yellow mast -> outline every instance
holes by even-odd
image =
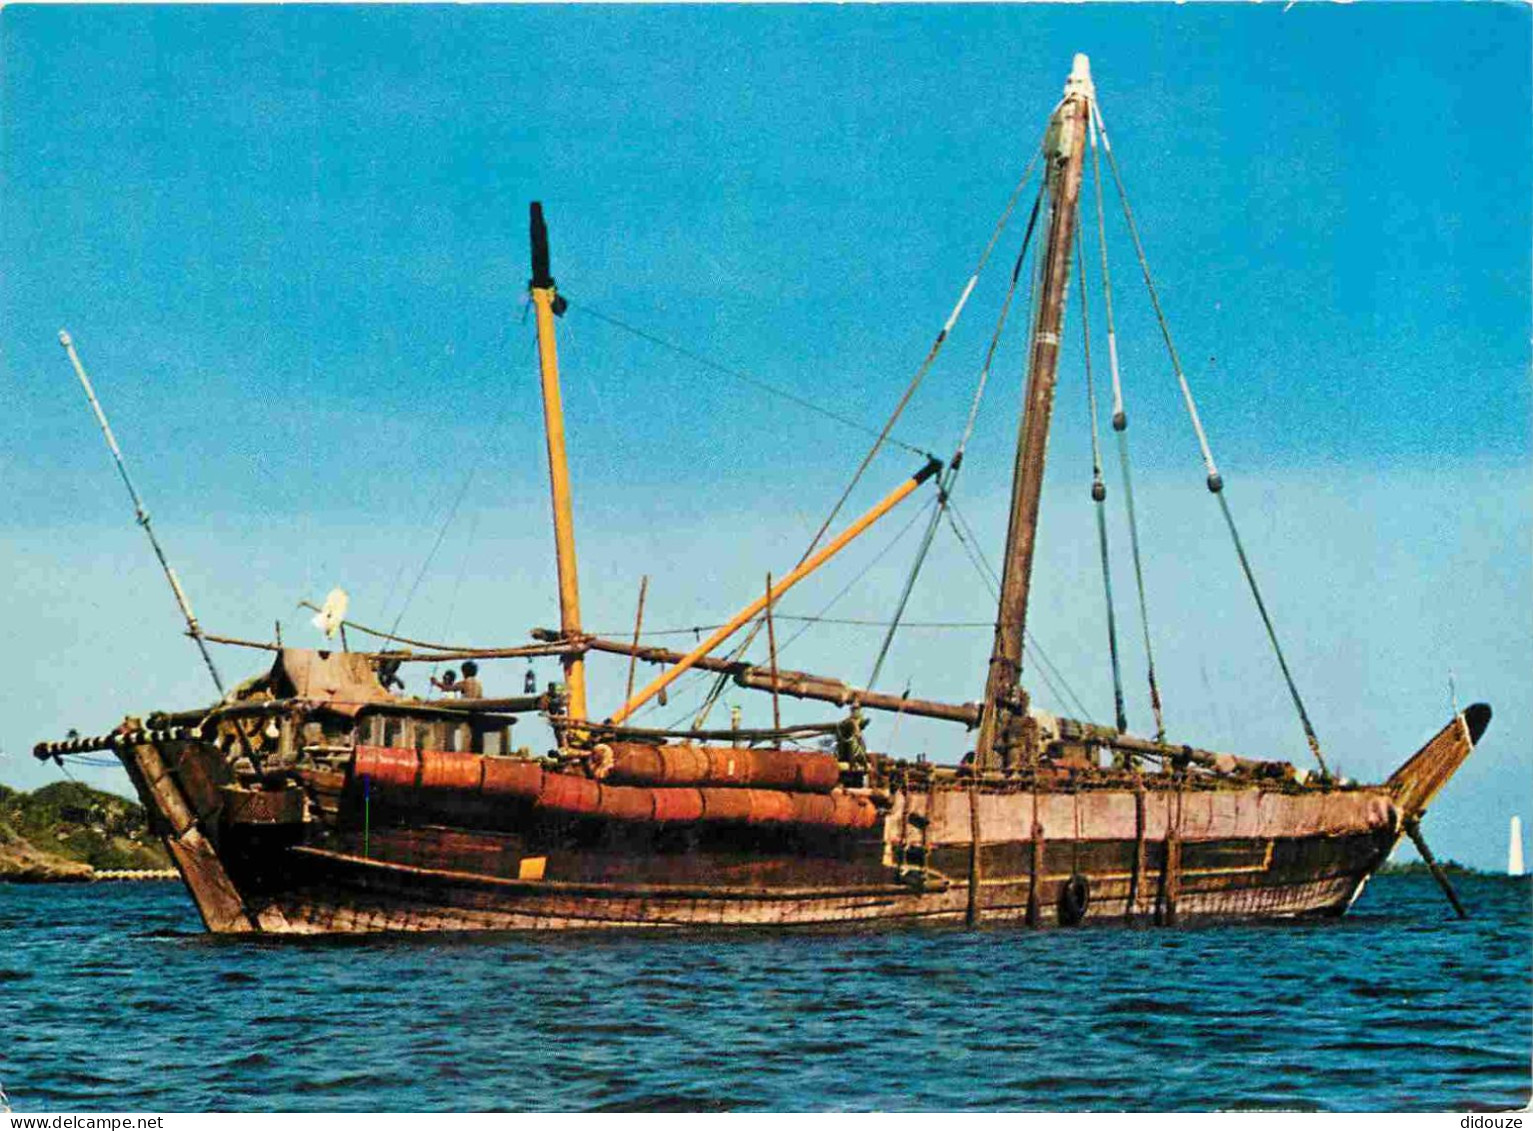
[[[558,294],[551,274],[547,232],[540,202],[531,203],[532,276],[529,289],[535,313],[553,511],[562,636],[574,640],[581,635],[578,583],[570,485],[568,472],[554,318],[564,310],[565,302]],[[568,692],[567,716],[579,722],[587,718],[584,654],[566,654],[562,660]]]

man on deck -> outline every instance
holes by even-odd
[[[456,685],[456,689],[461,697],[467,699],[478,699],[484,697],[483,687],[477,677],[478,667],[476,662],[471,660],[464,663],[462,668],[463,677]]]
[[[432,676],[431,684],[447,695],[457,695],[466,699],[477,699],[483,697],[483,687],[477,677],[478,665],[473,661],[468,661],[463,666],[463,678],[458,680],[453,670],[445,671],[441,681]]]

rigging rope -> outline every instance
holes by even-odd
[[[900,596],[892,619],[889,623],[866,685],[870,690],[875,688],[887,655],[900,626],[900,622],[922,567],[932,544],[948,499],[948,487],[939,479],[936,506],[933,510]]]
[[[348,619],[344,622],[347,628],[371,636],[433,651],[460,653],[492,652],[498,649],[475,646],[423,641],[391,635],[379,630],[366,627]],[[774,620],[826,624],[838,626],[887,629],[892,621],[861,618],[841,618],[781,613],[774,609]],[[924,630],[993,629],[993,621],[903,621],[901,627]],[[723,622],[658,629],[644,629],[640,635],[641,640],[670,636],[692,636],[699,639],[702,633],[722,628]],[[616,639],[632,634],[632,628],[589,631],[592,636]],[[302,607],[320,608],[310,602],[302,602]]]
[[[950,509],[947,513],[952,530],[968,558],[992,592],[992,596],[998,599],[998,585],[989,569],[988,563],[984,563],[952,521],[953,513]],[[1055,681],[1047,669],[1053,665],[1045,665],[1041,652],[1031,649],[1034,653],[1034,658],[1040,660],[1039,673],[1048,689],[1061,701],[1071,699],[1087,721],[1091,721],[1089,714],[1071,692],[1067,695]],[[984,626],[994,630],[994,624]]]
[[[993,230],[989,240],[951,313],[935,338],[928,352],[895,407],[878,438],[863,460],[805,552],[805,558],[811,553],[835,519],[934,363],[966,305],[1014,209],[1017,200],[1031,178],[1042,154],[1041,144],[1035,151],[1022,177],[1017,184]]]
[[[887,439],[905,409],[935,362],[964,309],[1008,222],[1022,191],[1031,179],[1043,153],[1041,138],[1023,174],[1012,191],[972,272],[955,305],[877,437],[800,558],[799,565],[809,558],[836,518]],[[727,677],[720,676],[714,685],[714,691],[697,715],[694,725],[700,729],[727,684]],[[745,654],[760,632],[763,622],[759,615],[730,658],[737,661]],[[936,459],[930,452],[924,452],[928,458]]]
[[[816,624],[824,621],[823,614],[836,605],[898,544],[937,501],[933,498],[912,516],[888,543],[845,585],[824,605],[814,617],[803,618],[807,623],[778,648],[779,656]]]
[[[477,471],[476,463],[470,463],[464,479],[434,542],[404,599],[403,605],[392,623],[391,632],[395,632],[406,614],[415,594],[427,573],[438,550]],[[487,450],[491,439],[499,430],[509,411],[509,405],[503,403],[492,424],[484,433],[482,448]],[[390,605],[407,565],[401,561],[380,609],[385,611]],[[503,326],[495,356],[504,355],[507,331]],[[528,338],[529,354],[536,349],[536,335]],[[441,364],[440,359],[431,366],[434,374]],[[430,512],[429,508],[421,514],[423,520]]]
[[[407,612],[419,587],[430,567],[446,536],[448,530],[475,476],[477,468],[471,465],[465,477],[431,548],[405,597],[399,613],[395,618],[390,629],[390,634],[394,633]]]
[[[820,614],[810,617],[778,618],[804,621],[803,627],[777,647],[779,657],[816,624],[824,622],[823,614],[833,607],[864,579],[869,572],[897,545],[937,501],[933,499],[916,511],[883,548],[820,609]],[[719,673],[709,692],[709,697],[693,720],[693,729],[701,729],[700,719],[705,719],[708,712],[733,679],[728,673]],[[730,654],[730,662],[741,662],[745,650],[741,647]]]
[[[443,626],[443,636],[449,633],[458,600],[469,563],[480,517],[477,513],[472,520],[458,575],[454,587]],[[428,675],[428,680],[435,680],[438,665],[434,663]]]
[[[1095,719],[1080,697],[1038,642],[1030,629],[1025,629],[1024,652],[1038,662],[1040,674],[1051,691],[1062,701],[1069,700],[1085,721],[1095,723]],[[953,533],[995,598],[999,599],[1000,578],[978,547],[978,540],[972,529],[954,504],[949,505],[947,512]],[[994,623],[985,626],[994,631]]]
[[[1105,229],[1105,196],[1102,183],[1100,155],[1097,146],[1097,117],[1094,109],[1089,119],[1089,135],[1093,166],[1093,174],[1113,403],[1111,422],[1116,435],[1140,617],[1146,659],[1150,701],[1155,722],[1157,742],[1165,742],[1165,730],[1161,700],[1153,655],[1133,490],[1127,432],[1128,424],[1117,350],[1111,279]]]
[[[1329,778],[1330,773],[1321,752],[1319,742],[1289,668],[1261,594],[1226,498],[1222,492],[1217,492],[1216,496],[1236,550],[1239,560],[1294,704],[1300,717],[1308,744],[1323,774]]]
[[[1128,729],[1120,665],[1111,577],[1108,537],[1105,513],[1106,490],[1102,474],[1097,406],[1091,360],[1087,291],[1081,241],[1077,235],[1075,245],[1081,312],[1084,374],[1090,423],[1092,458],[1092,477],[1091,495],[1094,505],[1105,599],[1110,662],[1113,682],[1116,725],[1119,733],[1126,733]]]
[[[1302,725],[1310,749],[1325,776],[1330,777],[1319,742],[1283,653],[1223,490],[1223,481],[1218,471],[1187,380],[1175,349],[1150,273],[1147,260],[1123,183],[1100,112],[1092,103],[1104,151],[1107,156],[1139,262],[1185,404],[1201,449],[1207,473],[1208,490],[1217,498],[1242,568]]]
[[[693,350],[655,335],[598,310],[586,303],[566,298],[569,306],[623,331],[682,356],[710,370],[730,377],[848,427],[871,436],[879,435],[877,429],[791,392],[763,381],[743,371],[715,361]],[[888,442],[918,456],[926,455],[925,450],[891,435]]]
[[[966,421],[953,456],[938,484],[938,507],[933,513],[873,666],[867,685],[871,690],[875,687],[920,573],[932,545],[944,512],[955,489],[967,445],[972,435],[992,364],[1006,323],[1043,200],[1045,187],[1041,186],[1032,208],[1021,247],[1012,272],[1007,292],[986,352]]]
[[[1186,377],[1171,337],[1168,325],[1149,271],[1147,259],[1105,125],[1095,101],[1092,106],[1102,143],[1116,186],[1149,295],[1188,413],[1202,452],[1210,491],[1216,493],[1220,490],[1222,483]]]

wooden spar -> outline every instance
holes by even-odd
[[[766,592],[768,596],[765,614],[769,645],[769,671],[771,687],[773,714],[773,725],[776,730],[781,728],[779,682],[779,675],[775,629],[770,596],[772,588],[772,577],[770,570],[766,575]]]
[[[1446,875],[1436,860],[1420,831],[1419,820],[1416,816],[1408,816],[1403,823],[1403,827],[1417,849],[1432,875],[1443,891],[1460,919],[1470,918],[1468,912],[1458,897]]]
[[[209,642],[253,649],[277,652],[283,650],[280,643],[260,642],[209,634],[202,634],[201,639]]]
[[[641,578],[633,636],[633,646],[637,650],[641,636],[644,610],[647,589],[648,577],[644,574]],[[636,653],[631,655],[628,671],[625,694],[625,701],[632,697],[638,657]]]
[[[981,846],[981,829],[979,803],[979,788],[977,780],[971,779],[968,788],[970,848],[968,864],[968,878],[966,900],[965,924],[968,929],[977,929],[981,921],[979,894],[982,881]]]
[[[1040,495],[1055,384],[1081,180],[1084,145],[1093,90],[1086,56],[1078,54],[1045,142],[1050,203],[1039,306],[1032,333],[1025,405],[1019,436],[1012,491],[1012,501],[995,638],[987,678],[983,715],[976,750],[976,767],[982,771],[996,768],[1008,722],[1026,709],[1017,698]]]
[[[568,473],[554,318],[564,308],[551,274],[547,230],[540,202],[531,203],[532,276],[529,289],[535,313],[539,351],[541,383],[555,535],[561,626],[566,639],[580,635],[579,595],[570,485]],[[586,686],[583,654],[566,654],[562,660],[569,697],[568,716],[580,722],[586,718]]]
[[[581,643],[563,643],[555,632],[549,642],[516,647],[433,651],[426,653],[415,653],[407,650],[354,653],[369,659],[404,663],[417,662],[437,663],[450,660],[476,659],[515,658],[582,653],[586,650]],[[202,638],[210,643],[274,652],[283,650],[281,643],[262,642],[205,633]]]
[[[977,704],[958,704],[898,696],[852,687],[832,677],[780,668],[775,684],[780,694],[798,698],[956,722],[971,728],[979,724],[982,711]],[[1063,736],[1089,745],[1141,754],[1161,759],[1183,759],[1209,768],[1250,768],[1261,763],[1196,748],[1162,743],[1060,716],[1058,722]],[[769,692],[775,685],[771,673],[748,663],[705,656],[693,662],[696,668],[732,676],[737,686]],[[635,647],[627,642],[585,636],[577,643],[590,651],[633,657],[654,664],[674,664],[686,658],[682,653],[654,646]],[[540,628],[531,631],[533,639],[557,640],[558,632]]]
[[[780,694],[792,697],[848,705],[854,702],[869,709],[891,711],[963,723],[971,728],[979,721],[979,707],[973,704],[952,704],[900,697],[851,687],[835,679],[798,671],[779,669],[775,683]],[[772,675],[747,663],[704,656],[696,660],[693,667],[733,676],[739,686],[769,692],[773,686]],[[591,651],[631,656],[652,663],[674,664],[683,659],[685,654],[657,647],[634,647],[625,642],[585,636],[580,642]],[[534,629],[533,638],[558,635],[546,629]]]
[[[187,634],[195,641],[211,677],[220,695],[224,694],[224,685],[209,652],[201,629],[189,601],[152,528],[150,516],[146,510],[129,475],[123,456],[70,335],[61,329],[58,337],[81,384],[133,504],[137,522],[144,529],[162,569],[187,626]]]
[[[941,462],[933,458],[924,467],[855,521],[833,540],[801,563],[773,587],[770,592],[752,602],[629,700],[611,716],[608,722],[619,725],[645,703],[662,691],[720,644],[761,612],[768,602],[774,601],[836,554],[941,469]]]
[[[409,646],[404,649],[362,653],[372,658],[396,659],[406,662],[437,662],[450,659],[509,658],[554,655],[585,650],[578,642],[564,643],[560,633],[545,633],[538,644],[505,648],[469,648],[407,638],[362,625],[354,620],[346,619],[341,622],[344,626],[377,638]],[[261,647],[266,647],[238,639],[207,637],[216,642]],[[319,612],[320,607],[308,601],[301,601],[299,606]],[[427,650],[420,654],[410,651],[412,647]]]
[[[832,677],[780,668],[775,675],[745,662],[701,656],[693,667],[732,676],[737,686],[796,698],[961,723],[971,729],[979,724],[982,712],[978,704],[959,704],[896,696],[850,686]],[[492,648],[418,654],[407,652],[360,653],[370,659],[406,662],[436,662],[461,659],[514,658],[593,651],[625,656],[655,664],[674,664],[685,658],[685,654],[662,648],[587,636],[565,642],[558,630],[537,628],[530,635],[540,643],[512,648]],[[1187,746],[1171,745],[1063,717],[1058,720],[1064,737],[1096,746],[1164,759],[1179,759],[1217,769],[1254,768],[1262,763]],[[209,642],[269,651],[278,650],[272,644],[209,634],[204,637]],[[461,709],[466,703],[486,710],[506,708],[487,706],[509,701],[442,700],[432,702]],[[541,696],[515,701],[520,704],[541,704]],[[183,712],[187,719],[201,718],[206,712]],[[518,710],[542,709],[542,706],[517,706]]]
[[[723,740],[753,742],[779,741],[787,737],[798,738],[835,735],[841,729],[838,723],[792,725],[778,729],[754,729],[734,728],[718,730],[673,730],[624,726],[619,727],[604,723],[591,722],[585,729],[605,740],[612,738],[619,740],[680,738],[690,741]],[[553,719],[557,724],[563,720]]]

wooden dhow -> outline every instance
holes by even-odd
[[[565,305],[552,277],[545,222],[533,204],[531,301],[537,325],[562,621],[524,645],[500,649],[328,651],[268,645],[272,665],[207,708],[129,718],[109,735],[38,744],[37,757],[58,759],[108,749],[121,760],[211,932],[286,933],[501,929],[765,927],[891,923],[1173,923],[1204,919],[1342,915],[1405,835],[1431,859],[1420,831],[1421,816],[1485,731],[1491,711],[1479,703],[1457,714],[1381,785],[1355,785],[1331,776],[1281,652],[1277,653],[1320,772],[1166,742],[1150,660],[1156,738],[1132,736],[1124,721],[1116,635],[1110,638],[1118,706],[1116,728],[1055,716],[1033,706],[1021,683],[1033,549],[1072,262],[1082,253],[1078,221],[1087,151],[1111,156],[1085,57],[1079,55],[1042,143],[1043,181],[1023,249],[1041,220],[1024,403],[993,646],[982,701],[958,705],[889,694],[778,666],[770,616],[780,597],[929,482],[946,498],[962,458],[926,464],[777,581],[686,653],[608,638],[583,630],[554,330]],[[758,691],[848,709],[832,723],[768,729],[658,731],[634,726],[633,715],[691,669]],[[557,655],[564,683],[518,698],[411,699],[389,690],[400,663]],[[953,766],[868,750],[865,711],[886,711],[956,723]],[[588,713],[586,659],[604,654],[629,661],[626,702],[600,722]],[[763,616],[772,643],[768,665],[713,653]],[[558,745],[541,758],[515,746],[512,728],[527,714],[548,719]],[[146,530],[155,538],[77,353],[63,338]],[[157,541],[153,544],[215,682],[208,643],[245,643],[204,634]],[[1186,381],[1171,349],[1214,492],[1246,562]],[[1108,340],[1114,387],[1113,428],[1125,442],[1109,294]],[[634,692],[633,664],[659,665],[661,673]],[[1246,573],[1275,647],[1278,641],[1250,570]],[[1098,456],[1092,495],[1099,508],[1105,495]],[[1099,527],[1110,614],[1105,526]]]

